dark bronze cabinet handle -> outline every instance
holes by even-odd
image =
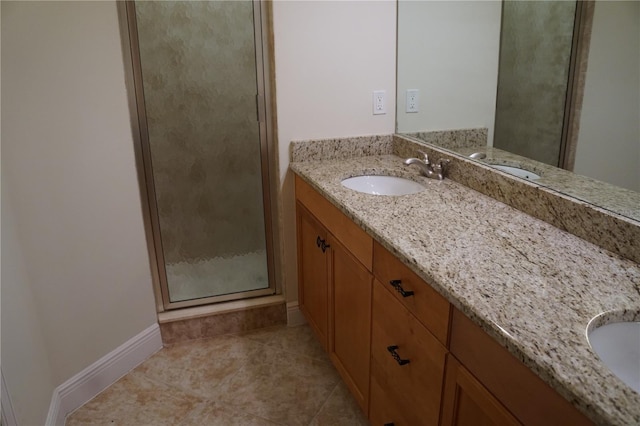
[[[395,351],[399,348],[398,347],[397,345],[391,345],[393,346],[388,346],[387,349],[391,354],[392,356],[400,366],[402,366],[410,363],[410,360],[406,359],[402,359],[398,353]]]
[[[413,291],[405,291],[401,285],[401,280],[390,280],[390,285],[396,289],[403,297],[407,297],[415,295]]]
[[[326,244],[326,240],[322,239],[318,236],[316,240],[316,243],[319,248],[321,248],[321,249],[323,253],[325,252],[327,248],[330,248],[330,244]]]
[[[392,422],[390,423],[386,423],[382,426],[394,426],[396,425]]]

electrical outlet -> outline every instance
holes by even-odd
[[[375,115],[386,114],[386,107],[385,96],[386,92],[383,90],[373,91],[373,114]]]
[[[419,89],[408,89],[406,92],[406,113],[415,113],[419,112]]]

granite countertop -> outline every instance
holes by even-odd
[[[625,384],[600,362],[586,340],[586,329],[590,319],[606,312],[603,322],[612,319],[640,320],[640,265],[610,252],[451,180],[437,181],[420,176],[416,168],[403,166],[400,158],[393,155],[374,155],[364,157],[291,163],[292,170],[316,189],[380,243],[396,255],[459,309],[491,335],[540,377],[598,424],[640,424],[640,395]],[[401,196],[378,196],[359,193],[340,185],[341,179],[364,174],[383,174],[407,177],[422,183],[428,189],[416,194]]]

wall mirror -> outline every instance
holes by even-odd
[[[488,128],[487,140],[480,143],[442,147],[467,157],[474,154],[475,160],[493,166],[510,166],[523,171],[538,184],[640,221],[640,2],[612,1],[445,1],[412,1],[398,0],[397,108],[396,132],[419,139],[422,132],[476,128]]]

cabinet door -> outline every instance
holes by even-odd
[[[445,365],[446,349],[379,281],[374,280],[372,319],[372,356],[371,360],[372,388],[370,406],[370,418],[372,425],[380,425],[392,423],[397,426],[438,425]]]
[[[496,398],[450,354],[447,361],[446,381],[443,398],[442,426],[464,426],[521,425],[518,421]]]
[[[324,248],[327,243],[327,231],[299,202],[297,206],[298,280],[298,296],[300,309],[319,339],[324,349],[327,350],[328,340],[328,275],[329,255],[328,248]]]
[[[368,413],[370,349],[372,275],[361,263],[336,240],[330,236],[331,240],[331,247],[330,312],[330,328],[329,351],[331,359],[365,414]]]

